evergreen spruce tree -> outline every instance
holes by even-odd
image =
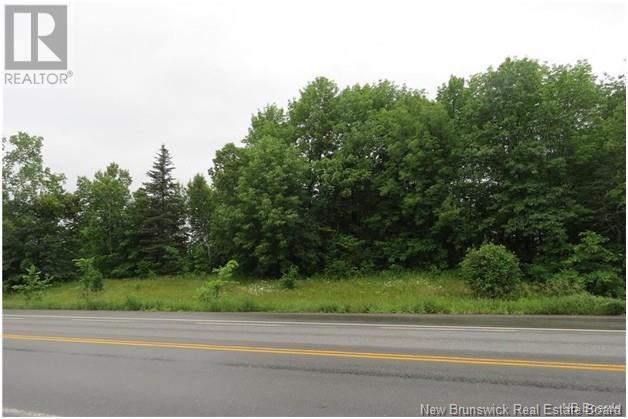
[[[141,222],[138,233],[139,255],[143,264],[156,273],[165,274],[173,274],[178,272],[181,268],[182,259],[185,253],[186,237],[184,222],[185,210],[182,192],[179,184],[175,182],[172,173],[174,168],[169,151],[162,145],[151,170],[146,173],[150,180],[144,183],[141,189],[145,198],[139,210],[141,214]]]

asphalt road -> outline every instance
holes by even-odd
[[[465,316],[362,316],[46,311],[5,311],[3,322],[3,411],[5,415],[40,414],[70,416],[293,416],[424,416],[428,407],[449,409],[451,402],[461,407],[506,407],[511,415],[517,406],[543,409],[545,402],[558,409],[574,402],[580,408],[621,403],[621,415],[625,410],[625,318],[605,318]],[[477,413],[500,413],[491,410]]]

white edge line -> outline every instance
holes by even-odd
[[[463,327],[465,326],[438,326],[431,329],[431,326],[429,330],[439,330],[460,331],[464,331],[468,330]],[[394,330],[412,330],[416,328],[404,326],[380,326],[379,329]],[[519,329],[512,329],[495,327],[490,329],[489,331],[500,332],[515,332]],[[549,330],[547,329],[540,329],[543,330]],[[571,329],[565,329],[568,330],[573,330]]]
[[[26,410],[4,407],[3,407],[2,411],[3,415],[11,415],[19,417],[52,417],[57,416],[51,414],[36,412]]]
[[[239,326],[237,325],[244,326],[251,326],[260,325],[252,321],[247,322],[243,322],[233,323],[222,321],[214,321],[216,322],[208,321],[197,321],[196,324],[199,325],[205,325],[228,326],[235,326],[233,325]],[[262,326],[267,327],[278,327],[285,326],[282,324],[262,324]]]
[[[370,327],[391,327],[413,329],[421,329],[450,330],[454,329],[496,331],[516,330],[523,331],[535,331],[539,332],[548,331],[583,332],[626,333],[626,330],[602,329],[588,329],[554,328],[514,327],[478,326],[438,325],[408,325],[376,323],[352,323],[330,322],[292,321],[276,321],[218,320],[159,318],[127,317],[116,317],[74,316],[52,315],[29,315],[23,314],[18,316],[9,314],[5,314],[3,318],[51,318],[85,320],[114,320],[137,321],[154,321],[189,322],[202,322],[208,324],[222,323],[260,325],[304,325],[327,326],[347,326]]]
[[[114,322],[123,323],[127,323],[131,320],[117,319],[113,319],[95,318],[91,319],[81,318],[70,318],[70,320],[77,321],[86,321],[105,322]]]

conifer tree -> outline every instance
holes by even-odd
[[[168,149],[163,144],[157,155],[152,169],[146,173],[149,179],[142,187],[145,198],[142,206],[138,209],[141,214],[141,224],[138,231],[138,240],[140,247],[140,258],[154,273],[173,274],[180,270],[186,244],[186,234],[184,224],[185,209],[181,188],[172,175],[174,166]]]

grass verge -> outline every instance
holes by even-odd
[[[374,313],[402,313],[505,314],[617,315],[625,313],[625,300],[581,294],[562,296],[550,296],[534,293],[512,300],[484,299],[474,297],[465,284],[454,272],[436,274],[421,272],[405,272],[401,273],[382,273],[365,277],[336,280],[317,277],[297,281],[295,289],[284,289],[278,280],[235,280],[228,284],[222,295],[207,302],[201,302],[198,297],[200,287],[210,276],[194,276],[158,277],[150,279],[109,279],[104,281],[104,290],[86,299],[81,297],[79,284],[75,282],[61,283],[52,287],[38,300],[26,301],[21,295],[4,293],[3,304],[5,309],[71,309],[116,310],[193,311],[248,312],[252,311],[283,312]]]

